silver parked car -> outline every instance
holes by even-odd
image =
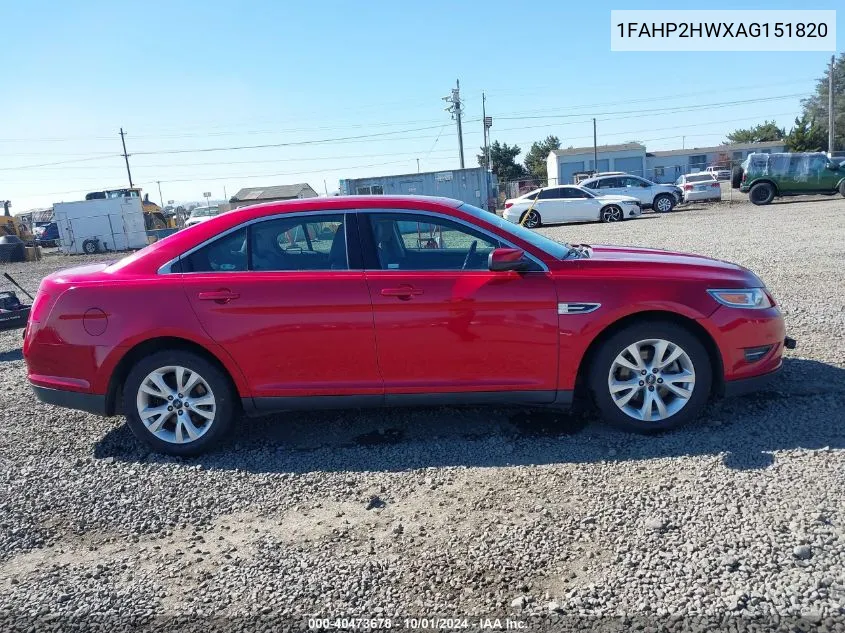
[[[674,185],[655,183],[640,177],[627,174],[620,175],[601,175],[582,181],[581,186],[594,190],[601,195],[621,195],[635,197],[640,201],[642,208],[651,208],[659,212],[669,212],[682,201],[682,190]]]
[[[699,172],[694,174],[681,175],[675,184],[683,190],[683,202],[704,201],[720,201],[722,193],[721,185],[711,172]]]

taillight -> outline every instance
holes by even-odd
[[[720,183],[716,182],[712,183],[712,186],[716,188],[720,188],[721,187]]]
[[[747,175],[743,170],[742,179],[741,177],[741,182],[746,182]]]
[[[513,206],[513,203],[511,202],[506,202],[505,205],[505,209],[507,209]]]
[[[687,191],[689,191],[693,190],[693,185],[689,184],[685,184],[684,186],[684,190]]]
[[[31,309],[30,316],[30,320],[34,322],[39,322],[46,316],[50,306],[50,295],[43,293],[38,293]]]

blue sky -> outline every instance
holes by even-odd
[[[514,2],[379,2],[164,1],[124,2],[93,0],[15,3],[3,0],[3,90],[0,100],[0,198],[12,200],[14,212],[80,198],[86,191],[127,185],[118,129],[126,128],[133,179],[159,202],[158,180],[165,200],[198,200],[206,190],[218,199],[243,187],[308,181],[318,192],[338,190],[338,179],[417,171],[446,169],[458,167],[457,133],[442,100],[459,77],[465,105],[464,141],[467,166],[474,166],[481,139],[481,92],[487,93],[488,114],[495,119],[491,138],[528,148],[531,142],[555,133],[566,147],[592,144],[592,116],[598,117],[599,144],[641,140],[653,151],[686,147],[718,144],[729,130],[769,118],[788,128],[799,111],[800,96],[811,92],[831,54],[816,52],[738,53],[623,53],[610,51],[610,11],[623,3]],[[714,2],[705,8],[796,9],[794,1]],[[298,145],[225,151],[192,150],[286,143]],[[676,8],[676,2],[639,2],[638,9]],[[836,9],[840,2],[817,0],[813,9]],[[665,110],[694,105],[708,106],[699,110],[672,113]],[[843,33],[843,10],[836,24]],[[769,101],[731,103],[765,98]]]

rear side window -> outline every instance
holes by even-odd
[[[247,228],[242,228],[219,238],[188,255],[182,257],[177,267],[182,272],[234,272],[247,270]]]
[[[554,188],[549,189],[545,189],[541,191],[539,195],[539,199],[543,200],[548,199],[560,199],[561,195],[560,189]]]
[[[282,218],[260,222],[250,227],[250,247],[251,269],[257,271],[332,270],[349,270],[348,266],[345,224],[343,214]]]

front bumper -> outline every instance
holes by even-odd
[[[94,394],[49,388],[35,385],[31,385],[33,391],[38,399],[42,402],[56,406],[83,411],[100,416],[106,416],[106,395]]]
[[[782,372],[782,365],[775,370],[765,374],[743,379],[728,381],[724,382],[724,397],[733,397],[763,390]]]
[[[742,395],[758,391],[763,390],[781,374],[783,367],[781,358],[781,363],[773,370],[763,374],[741,379],[729,380],[724,383],[723,394],[726,397],[730,397]],[[784,349],[794,349],[797,344],[796,340],[789,337],[785,337],[783,343]]]

